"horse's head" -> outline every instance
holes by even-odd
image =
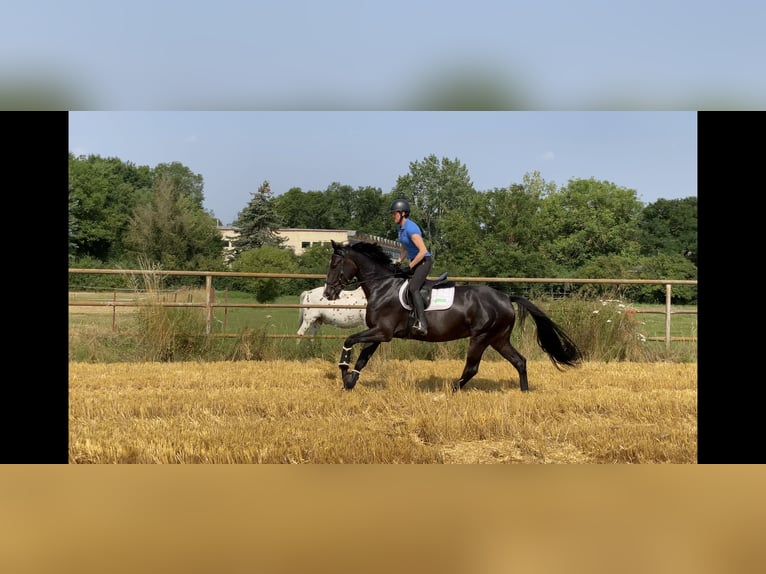
[[[358,271],[357,265],[348,256],[348,248],[331,240],[333,251],[330,262],[323,296],[329,300],[336,300],[341,292],[354,278]]]

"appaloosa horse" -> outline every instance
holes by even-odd
[[[323,324],[346,328],[365,326],[365,320],[366,308],[353,308],[339,307],[335,308],[323,307],[313,307],[309,308],[299,307],[299,318],[300,326],[297,332],[298,335],[315,335]],[[315,304],[326,305],[351,305],[366,306],[367,301],[362,288],[348,291],[343,289],[336,300],[331,301],[323,296],[324,287],[318,287],[301,293],[299,301],[303,305]]]

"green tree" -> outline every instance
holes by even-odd
[[[488,235],[494,235],[523,253],[538,253],[541,243],[541,237],[538,231],[538,219],[544,199],[556,193],[556,185],[552,182],[547,182],[543,179],[538,171],[524,174],[522,184],[513,184],[506,188],[488,192],[487,197],[487,204],[488,212],[485,218]]]
[[[124,239],[134,209],[149,196],[152,183],[152,174],[149,167],[126,163],[117,158],[103,158],[97,155],[75,157],[70,151],[69,156],[69,185],[70,219],[77,222],[71,240],[79,257],[94,258],[103,262],[119,260],[125,252]]]
[[[599,256],[614,254],[629,256],[638,253],[638,220],[643,206],[636,196],[635,190],[624,188],[612,183],[590,179],[571,179],[566,186],[544,198],[536,222],[536,232],[540,237],[540,248],[551,261],[568,269],[580,268],[589,260]]]
[[[626,256],[615,254],[595,256],[573,273],[580,278],[617,279],[639,279],[640,267],[638,255]],[[582,284],[577,291],[587,297],[600,296],[615,299],[626,299],[635,300],[638,293],[634,285],[614,284]]]
[[[670,254],[680,254],[685,256],[696,265],[697,261],[697,197],[688,197],[687,198],[670,200],[660,199],[644,208],[638,223],[639,235],[640,253],[647,256],[656,255],[661,253]]]
[[[504,210],[495,211],[492,204],[497,197],[507,195],[503,193],[496,194],[476,192],[472,201],[464,209],[445,215],[442,225],[447,242],[441,257],[437,260],[439,271],[446,270],[452,275],[488,277],[536,277],[557,276],[550,263],[540,252],[524,250],[502,224],[498,230],[498,219],[503,217]],[[499,283],[492,285],[500,290],[508,292],[534,289],[533,284],[518,284]]]
[[[450,272],[478,276],[549,276],[553,267],[539,250],[540,239],[536,231],[536,219],[540,210],[542,199],[555,191],[555,184],[547,184],[537,172],[524,175],[524,184],[514,184],[506,188],[498,188],[485,192],[466,192],[463,197],[463,208],[446,213],[440,221],[444,242],[439,262],[449,266]]]
[[[204,196],[203,190],[204,186],[203,179],[201,175],[193,173],[189,168],[178,162],[158,164],[154,169],[153,174],[155,179],[163,179],[171,181],[174,188],[179,196],[187,196],[191,201],[193,205],[202,210],[204,210],[203,206]]]
[[[432,154],[420,162],[410,162],[410,173],[398,178],[392,193],[392,197],[400,197],[410,201],[412,209],[411,218],[420,225],[427,243],[435,258],[439,256],[446,242],[441,225],[442,217],[454,210],[461,210],[465,208],[475,190],[468,174],[467,167],[458,160],[451,160],[444,158],[440,161]]]
[[[333,198],[329,192],[315,191],[304,192],[299,188],[292,188],[285,193],[274,198],[273,203],[277,219],[283,227],[303,229],[328,229],[335,228],[338,213],[332,204]]]
[[[264,181],[255,193],[251,193],[251,199],[246,207],[238,213],[238,217],[233,226],[238,228],[240,234],[233,244],[235,259],[248,250],[265,246],[280,246],[285,240],[277,235],[280,225],[269,181]]]
[[[327,229],[352,229],[356,211],[361,207],[356,203],[354,191],[352,187],[348,185],[343,185],[337,182],[332,182],[324,193],[327,201]]]
[[[290,228],[319,229],[343,229],[358,230],[374,235],[385,237],[388,230],[388,215],[386,198],[379,188],[361,187],[356,189],[334,182],[324,192],[316,191],[303,192],[300,188],[292,188],[285,193],[275,198],[274,203],[276,213],[283,226]]]
[[[151,203],[139,205],[130,221],[126,237],[126,243],[136,260],[140,257],[158,263],[167,270],[217,270],[222,268],[223,263],[221,238],[214,218],[200,208],[194,200],[186,194],[179,192],[177,179],[162,175],[154,182],[154,191]]]
[[[68,208],[68,252],[70,263],[75,256],[77,248],[76,237],[78,229],[78,219],[76,213],[75,213],[78,206],[78,201],[72,194],[72,187],[70,183],[69,187]]]
[[[318,244],[307,247],[298,258],[298,273],[305,274],[319,274],[326,275],[333,250],[330,244]],[[299,285],[300,291],[308,290],[317,287],[325,282],[321,279],[306,279],[301,281]]]
[[[390,215],[388,209],[391,203],[379,188],[367,186],[357,188],[353,194],[353,207],[351,213],[351,219],[348,228],[361,231],[376,236],[385,237],[390,228]]]
[[[231,270],[236,272],[257,273],[298,273],[298,263],[297,258],[291,250],[268,245],[244,251],[232,264]],[[245,278],[237,278],[234,282],[234,289],[254,294],[258,302],[265,303],[269,302],[284,294],[297,294],[300,288],[295,279],[287,278]]]
[[[280,221],[282,226],[289,228],[297,228],[302,229],[309,228],[313,228],[313,216],[324,209],[317,209],[316,200],[318,199],[324,204],[324,199],[319,192],[304,193],[299,187],[289,188],[288,191],[274,198],[273,203],[276,219]]]
[[[661,253],[657,255],[640,257],[638,269],[640,279],[697,279],[697,268],[689,259],[680,254],[671,254]],[[664,284],[638,285],[635,289],[635,298],[636,302],[653,303],[663,303],[666,297]],[[697,304],[697,290],[696,286],[676,285],[671,288],[671,302],[675,304]]]
[[[454,210],[443,215],[440,220],[439,225],[442,235],[440,256],[434,259],[434,275],[447,270],[451,275],[468,276],[482,276],[482,262],[487,254],[484,243],[486,239],[485,231],[482,226],[481,215],[484,205],[485,198],[481,194],[474,192],[471,198],[466,200],[464,206],[459,210]]]

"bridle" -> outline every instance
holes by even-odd
[[[334,252],[331,257],[331,270],[333,266],[332,263],[338,257],[341,261],[340,266],[340,270],[333,282],[328,282],[326,279],[326,287],[338,292],[350,285],[355,278],[357,283],[361,287],[364,283],[368,283],[372,277],[363,281],[358,276],[354,276],[347,278],[344,274],[343,262],[347,257],[343,254]]]
[[[331,259],[340,258],[341,260],[340,266],[340,270],[335,280],[331,283],[326,281],[326,285],[330,288],[337,292],[343,289],[350,284],[351,280],[346,278],[343,272],[343,260],[345,260],[344,256],[338,253],[333,253]]]

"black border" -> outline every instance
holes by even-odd
[[[765,227],[759,219],[764,176],[757,168],[763,164],[763,113],[739,112],[698,112],[698,463],[752,464],[765,461],[759,439],[763,436],[761,397],[764,375],[759,360],[763,355],[762,307],[759,287],[762,262],[760,243],[754,232]]]
[[[764,175],[755,170],[763,163],[762,129],[764,116],[762,112],[698,112],[698,263],[699,267],[698,376],[698,463],[760,463],[764,459],[758,440],[763,435],[760,412],[762,374],[758,360],[763,352],[760,344],[758,278],[761,248],[755,232],[764,225],[758,220]],[[49,301],[32,312],[26,305],[12,306],[6,334],[11,343],[9,357],[20,366],[7,365],[4,402],[7,407],[0,431],[5,439],[2,463],[64,463],[68,462],[68,355],[66,337],[59,348],[54,332],[67,333],[66,304],[57,305],[57,265],[62,264],[62,299],[67,290],[67,218],[68,160],[68,111],[48,112],[3,112],[8,191],[5,197],[14,237],[7,264],[21,268],[10,283],[10,300],[23,291],[30,300]],[[756,272],[753,281],[736,276],[751,269]],[[49,204],[61,201],[61,216]]]
[[[4,438],[0,463],[68,463],[68,346],[67,342],[68,226],[68,111],[2,113],[3,123],[5,182],[6,218],[13,222],[6,253],[6,307],[10,312],[5,334],[11,350],[6,356],[2,404],[6,407],[0,423],[0,436]]]

